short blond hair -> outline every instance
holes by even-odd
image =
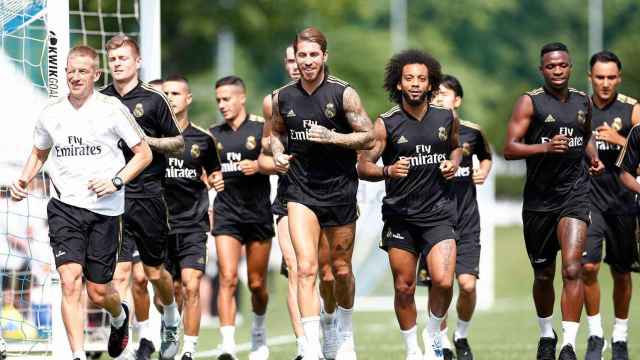
[[[105,50],[108,54],[108,51],[116,49],[121,47],[128,46],[135,52],[136,56],[140,56],[140,50],[138,45],[136,41],[128,36],[124,34],[120,34],[112,37],[105,45]]]
[[[95,68],[99,68],[100,64],[99,55],[97,51],[91,47],[86,45],[78,45],[70,49],[67,60],[73,56],[84,56],[89,57],[93,60]]]

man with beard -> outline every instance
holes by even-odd
[[[381,248],[387,251],[394,280],[395,299],[394,306],[405,345],[407,360],[418,360],[423,358],[417,339],[415,294],[416,282],[416,266],[419,258],[424,251],[432,285],[430,289],[424,359],[434,360],[443,358],[440,328],[452,298],[452,287],[456,258],[456,205],[450,182],[454,177],[460,163],[462,152],[458,144],[458,133],[459,123],[452,110],[429,104],[441,81],[442,74],[439,62],[429,54],[416,50],[407,50],[392,57],[386,67],[384,86],[391,100],[398,104],[378,118],[375,125],[376,144],[372,150],[361,152],[358,163],[358,173],[362,179],[372,181],[385,180],[386,195],[383,201],[382,213],[385,224],[382,233]],[[376,162],[382,156],[384,167],[377,166]]]

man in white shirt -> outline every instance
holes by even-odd
[[[91,301],[111,314],[111,331],[108,347],[110,357],[118,357],[128,344],[129,309],[111,285],[121,233],[121,216],[124,210],[124,184],[134,178],[151,162],[152,154],[129,111],[117,99],[94,92],[94,83],[101,77],[97,51],[87,46],[77,46],[70,50],[67,62],[67,81],[70,92],[68,96],[52,100],[42,111],[34,129],[34,146],[20,177],[11,185],[11,196],[16,202],[26,198],[28,185],[49,158],[48,171],[51,177],[53,197],[47,206],[50,240],[62,286],[62,315],[74,359],[84,360],[83,320],[84,312],[80,311],[83,273],[86,279],[87,292]],[[135,155],[126,165],[121,146],[128,146]]]

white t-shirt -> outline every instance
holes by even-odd
[[[126,165],[122,151],[117,144],[121,138],[130,148],[140,143],[143,134],[127,108],[117,99],[94,91],[81,108],[76,110],[66,97],[54,100],[43,109],[36,124],[34,132],[34,146],[41,150],[50,149],[47,168],[51,178],[53,196],[66,204],[86,209],[102,215],[115,216],[124,213],[124,187],[119,191],[101,198],[88,188],[89,181],[93,179],[112,179]]]

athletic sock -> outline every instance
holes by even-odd
[[[305,348],[306,344],[306,340],[304,336],[300,336],[296,338],[297,351],[297,355],[301,355],[300,356],[304,355]]]
[[[563,338],[562,347],[568,344],[572,346],[575,350],[575,342],[579,327],[579,322],[563,321],[562,322],[563,334]]]
[[[603,338],[603,330],[601,320],[601,316],[598,312],[598,314],[591,316],[587,316],[589,332],[589,336],[596,336],[600,338]]]
[[[340,331],[345,332],[352,332],[352,323],[353,309],[346,309],[340,306],[337,306],[336,316],[338,321],[340,325]]]
[[[85,351],[77,351],[79,352],[74,352],[72,355],[73,359],[87,360],[86,359],[86,355]]]
[[[457,320],[456,331],[455,329],[454,336],[454,341],[463,338],[467,338],[468,336],[468,332],[470,324],[470,321]]]
[[[427,324],[426,326],[428,334],[431,336],[436,333],[440,331],[440,327],[444,317],[438,317],[434,315],[430,310],[429,312],[429,316],[427,320]]]
[[[307,342],[307,346],[311,347],[315,347],[317,351],[320,351],[320,316],[311,316],[302,318],[301,317],[301,321],[304,331],[304,336]]]
[[[265,328],[264,327],[266,316],[266,314],[260,315],[258,315],[254,313],[253,315],[254,315],[252,327],[255,329]]]
[[[185,353],[190,352],[188,353],[194,354],[195,352],[198,340],[198,336],[192,336],[184,335],[183,338],[183,352]]]
[[[446,327],[440,331],[441,335],[442,347],[448,349],[452,349],[452,345],[448,337],[448,327]]]
[[[178,325],[180,318],[177,305],[174,298],[172,303],[168,305],[163,305],[164,312],[163,317],[164,323],[165,321],[165,326],[178,326]]]
[[[613,342],[617,342],[621,341],[625,342],[627,341],[628,323],[629,319],[623,319],[615,318],[615,322],[613,328],[612,338]]]
[[[413,327],[407,330],[401,330],[401,333],[404,340],[406,353],[411,354],[419,352],[419,348],[417,336],[417,327],[415,324]]]
[[[235,326],[231,325],[226,325],[228,326],[222,326],[220,327],[220,331],[222,339],[222,342],[223,346],[230,345],[236,346],[235,345],[235,341],[234,337],[235,333]]]
[[[540,337],[543,338],[554,338],[553,326],[552,325],[553,321],[553,317],[552,315],[544,318],[538,317],[538,321],[540,330]]]
[[[115,317],[112,314],[111,319],[111,325],[117,329],[119,329],[123,326],[126,319],[126,314],[124,309],[121,305],[121,310],[119,315]]]

